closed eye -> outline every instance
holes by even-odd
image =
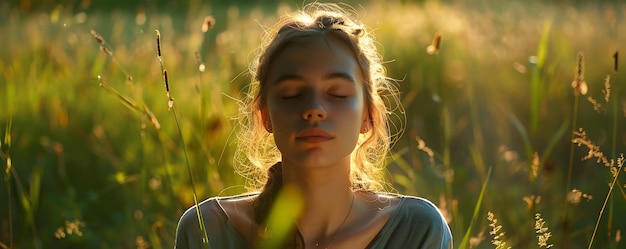
[[[301,96],[301,94],[295,94],[293,95],[285,95],[279,97],[282,99],[286,99],[284,100],[291,99],[297,98]]]
[[[338,99],[346,99],[350,96],[347,95],[337,94],[330,94],[330,96],[331,96]]]

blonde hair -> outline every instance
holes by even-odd
[[[266,104],[267,86],[267,73],[272,64],[273,58],[293,42],[308,38],[313,35],[332,36],[349,46],[358,62],[363,76],[364,97],[370,121],[370,129],[359,137],[356,147],[351,156],[351,172],[350,179],[354,190],[379,191],[384,188],[384,158],[396,136],[392,135],[389,128],[388,115],[394,111],[385,104],[400,106],[397,89],[385,75],[386,71],[381,63],[381,56],[377,51],[374,38],[363,26],[354,19],[354,11],[350,12],[335,4],[314,3],[306,5],[301,11],[284,16],[264,35],[259,54],[249,67],[253,80],[249,86],[244,105],[240,111],[242,129],[240,133],[236,163],[238,172],[247,178],[249,186],[252,190],[258,190],[265,186],[262,195],[267,191],[272,182],[280,181],[282,179],[270,179],[279,175],[281,170],[269,169],[281,159],[281,155],[275,145],[271,134],[265,130],[262,121],[260,111]]]

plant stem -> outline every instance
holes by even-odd
[[[571,136],[570,143],[570,151],[568,165],[568,171],[566,183],[566,187],[563,211],[562,223],[567,220],[567,210],[568,206],[567,199],[567,194],[569,193],[571,185],[571,179],[573,163],[575,145],[572,141],[574,140],[575,136],[576,127],[579,101],[579,97],[577,93],[574,97],[574,104],[572,114]]]
[[[609,199],[620,174],[622,169],[622,164],[620,164],[612,182],[610,185],[609,190],[605,199],[602,207],[599,213],[591,239],[588,246],[588,249],[591,249],[597,230],[599,226],[600,221],[607,203]]]

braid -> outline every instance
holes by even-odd
[[[274,202],[275,198],[282,187],[283,183],[282,178],[282,163],[278,162],[269,168],[268,171],[267,181],[262,191],[255,200],[253,204],[255,217],[255,221],[259,224],[264,224],[267,220],[269,213],[271,207]]]

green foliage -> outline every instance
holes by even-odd
[[[147,248],[172,248],[178,217],[194,203],[194,187],[198,199],[246,192],[244,179],[233,171],[238,100],[250,79],[246,72],[264,26],[275,23],[277,14],[302,3],[258,5],[254,0],[235,7],[223,4],[205,5],[195,0],[180,6],[169,0],[140,8],[120,6],[101,12],[93,6],[83,10],[79,4],[22,8],[23,0],[0,6],[0,32],[4,34],[0,49],[0,125],[1,131],[0,162],[4,181],[0,188],[0,248]],[[617,164],[620,153],[626,152],[625,99],[620,88],[624,80],[613,68],[613,52],[624,49],[626,21],[618,14],[626,12],[626,6],[609,2],[601,4],[560,5],[521,1],[489,1],[472,4],[461,1],[371,1],[355,9],[379,39],[389,76],[398,79],[406,115],[404,136],[394,146],[389,157],[388,175],[396,192],[426,197],[438,205],[450,223],[457,247],[491,248],[487,210],[497,214],[498,222],[506,232],[506,244],[514,248],[539,248],[534,227],[537,212],[553,236],[549,242],[562,249],[593,244],[594,248],[621,248],[625,242],[616,242],[616,235],[626,229],[620,210],[626,210],[623,178],[606,166],[584,159],[590,148],[571,144],[582,126],[588,139]],[[577,51],[585,51],[587,95],[575,96],[570,84],[575,77]],[[164,89],[162,72],[156,55],[155,28],[161,31],[162,50],[177,119],[173,118]],[[436,31],[443,35],[439,54],[425,52]],[[201,30],[203,18],[210,14],[216,19],[215,27],[204,34]],[[112,56],[101,51],[90,30],[101,35]],[[207,71],[201,72],[194,52],[198,52]],[[610,94],[606,101],[605,77],[610,74]]]

